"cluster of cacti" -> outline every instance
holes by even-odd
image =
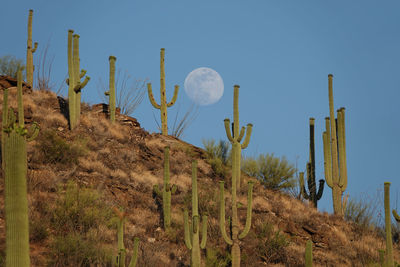
[[[231,237],[227,236],[225,221],[225,209],[224,186],[224,182],[220,180],[220,229],[223,237],[226,243],[231,246],[232,267],[240,267],[240,248],[239,243],[248,233],[251,226],[252,204],[252,197],[253,181],[248,181],[247,212],[246,223],[242,233],[239,233],[239,222],[237,210],[237,190],[240,186],[240,167],[241,149],[247,147],[249,143],[252,129],[252,124],[247,124],[247,133],[243,144],[239,144],[245,134],[245,128],[243,126],[239,134],[239,118],[238,103],[239,85],[234,85],[234,113],[233,134],[230,133],[230,119],[225,119],[224,121],[226,133],[228,138],[232,145],[232,209],[231,232]]]
[[[116,122],[115,121],[116,103],[116,99],[115,80],[115,65],[116,57],[114,56],[110,56],[109,59],[110,68],[109,83],[109,91],[105,92],[105,96],[109,96],[109,116],[112,123]]]
[[[115,208],[114,211],[116,214],[118,218],[117,234],[118,246],[118,255],[116,258],[116,266],[119,267],[125,267],[126,263],[126,250],[124,244],[124,224],[126,219],[125,215],[127,215],[123,212],[122,212]],[[131,259],[129,264],[128,267],[135,267],[137,263],[138,255],[139,238],[135,236],[134,240],[133,251]]]
[[[312,253],[312,241],[310,240],[309,239],[306,243],[305,260],[305,267],[312,267],[313,258]]]
[[[154,185],[153,190],[159,197],[162,197],[163,214],[163,218],[164,228],[165,229],[169,228],[171,224],[171,194],[175,193],[177,188],[175,184],[171,186],[170,181],[170,171],[169,156],[169,152],[170,148],[168,146],[164,148],[164,174],[163,187],[164,188],[160,189],[159,185]]]
[[[323,134],[324,160],[325,178],[327,184],[332,190],[333,207],[334,213],[343,216],[342,199],[342,195],[347,187],[347,176],[346,153],[345,128],[345,108],[340,108],[337,112],[337,120],[335,119],[333,97],[332,81],[333,75],[329,73],[328,77],[329,101],[330,117],[325,118],[326,126],[326,130]]]
[[[168,135],[167,114],[167,108],[173,106],[176,101],[178,95],[179,87],[178,85],[175,85],[174,92],[172,100],[168,103],[167,102],[166,96],[165,75],[164,63],[165,49],[161,47],[160,56],[160,104],[157,104],[157,103],[153,96],[151,83],[147,83],[148,91],[148,96],[151,103],[156,109],[160,109],[161,119],[161,127],[162,135],[166,136]]]
[[[4,89],[3,100],[2,143],[2,163],[5,180],[5,207],[6,229],[6,266],[29,266],[30,262],[29,251],[29,243],[27,185],[26,179],[27,171],[27,157],[26,142],[34,139],[37,135],[39,130],[35,122],[29,130],[24,126],[24,115],[22,85],[22,74],[20,68],[17,75],[18,77],[17,91],[18,107],[18,123],[16,120],[13,109],[8,109],[8,89]]]
[[[34,43],[34,47],[32,47],[32,25],[33,9],[29,10],[28,23],[28,29],[27,48],[26,67],[26,74],[27,82],[31,85],[33,85],[33,74],[34,70],[33,59],[33,53],[36,51],[38,44],[37,42]]]
[[[188,216],[188,211],[185,207],[184,214],[184,225],[185,243],[187,247],[191,252],[191,267],[201,267],[201,253],[200,248],[203,249],[205,248],[207,240],[207,215],[202,215],[202,238],[200,244],[200,225],[198,207],[198,202],[197,179],[197,161],[193,161],[192,164],[192,220],[190,225],[189,222]]]
[[[86,85],[91,78],[87,75],[82,83],[81,80],[85,75],[87,70],[80,70],[79,44],[79,40],[80,36],[77,34],[73,34],[73,30],[69,30],[68,33],[68,78],[66,81],[69,86],[68,92],[69,108],[69,122],[71,130],[75,128],[79,121],[81,108],[81,91]]]
[[[309,121],[310,133],[310,157],[309,161],[306,166],[307,174],[307,180],[309,192],[308,194],[306,190],[304,183],[304,173],[300,171],[300,191],[302,196],[306,199],[311,201],[317,209],[317,201],[321,199],[323,193],[324,185],[324,180],[322,179],[319,180],[319,188],[317,192],[315,180],[315,152],[314,133],[315,119],[311,117]]]

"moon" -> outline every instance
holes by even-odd
[[[190,99],[199,105],[210,105],[215,103],[219,101],[223,94],[224,90],[224,86],[223,81],[220,75],[214,70],[210,68],[202,67],[194,70],[188,74],[185,80],[184,84],[184,88],[186,93]]]

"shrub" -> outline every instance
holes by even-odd
[[[89,188],[81,188],[71,181],[66,186],[65,193],[60,187],[59,192],[60,197],[55,203],[50,223],[52,229],[54,233],[54,237],[51,242],[50,260],[51,259],[50,265],[59,266],[91,266],[98,264],[111,263],[112,255],[112,250],[104,244],[107,237],[105,232],[100,230],[104,225],[110,228],[113,226],[112,213],[111,209],[101,200],[100,195],[97,191]]]
[[[41,162],[51,164],[73,165],[78,163],[78,158],[84,155],[84,149],[82,145],[70,143],[65,140],[57,135],[55,131],[49,130],[44,130],[39,136],[36,146],[41,155],[39,158]]]
[[[296,180],[294,176],[296,169],[293,164],[288,162],[285,157],[279,158],[276,157],[272,154],[261,154],[258,158],[248,157],[242,160],[242,171],[248,175],[257,178],[266,188],[274,190],[278,190],[282,189],[287,190],[294,188],[296,185]]]
[[[230,254],[226,251],[222,252],[220,250],[212,248],[213,247],[206,247],[206,257],[205,261],[207,267],[221,267],[230,266],[231,260]]]
[[[207,161],[211,166],[214,172],[217,176],[224,177],[228,174],[228,166],[230,162],[231,153],[229,147],[229,143],[226,141],[220,140],[218,144],[215,143],[215,140],[211,139],[202,141],[207,155]]]
[[[256,250],[257,255],[261,258],[267,263],[285,263],[287,260],[287,252],[285,248],[289,246],[289,242],[284,234],[281,234],[279,230],[274,232],[272,224],[268,223],[264,223],[257,226],[256,230],[258,242]]]
[[[16,59],[14,56],[10,55],[6,55],[1,57],[0,58],[0,75],[5,75],[10,76],[16,79],[17,77],[17,72],[20,67],[24,67],[23,61],[20,59]],[[24,78],[24,73],[23,75],[23,80]]]

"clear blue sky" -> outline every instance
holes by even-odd
[[[348,179],[348,192],[354,197],[366,194],[375,195],[377,189],[383,188],[383,181],[392,181],[392,204],[399,189],[400,143],[399,101],[400,97],[399,75],[400,65],[400,1],[330,1],[214,0],[190,1],[186,0],[152,1],[32,1],[6,0],[2,2],[0,55],[11,54],[25,60],[26,46],[26,29],[28,10],[34,9],[33,40],[39,42],[38,52],[34,56],[35,60],[48,41],[50,42],[49,56],[55,55],[51,79],[59,85],[67,72],[67,30],[74,29],[80,36],[80,49],[81,65],[92,79],[83,91],[83,99],[91,104],[100,102],[97,90],[99,78],[108,83],[108,55],[117,56],[117,67],[126,70],[136,78],[150,78],[158,102],[159,74],[159,49],[165,47],[167,96],[171,98],[174,84],[182,86],[186,75],[197,67],[209,67],[219,72],[224,81],[225,91],[221,100],[214,105],[201,107],[197,119],[187,130],[183,139],[200,147],[202,138],[226,139],[222,119],[232,117],[233,85],[240,84],[240,120],[242,125],[253,123],[253,135],[249,146],[242,154],[274,153],[278,156],[286,156],[291,163],[298,159],[298,167],[304,170],[308,155],[308,117],[316,117],[316,167],[317,179],[323,178],[322,132],[324,128],[324,117],[328,115],[328,73],[334,74],[334,94],[335,108],[346,107],[346,120]],[[133,115],[147,131],[156,132],[157,127],[153,117],[154,110],[146,97]],[[190,100],[181,87],[176,105],[168,110],[171,124],[179,103],[184,111],[190,104]],[[331,191],[327,186],[319,205],[322,210],[332,211]]]

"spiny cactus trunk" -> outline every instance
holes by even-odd
[[[32,24],[33,10],[29,10],[28,25],[28,29],[27,48],[26,69],[27,83],[28,83],[33,86],[33,73],[34,69],[33,62],[33,53],[36,51],[38,43],[36,41],[33,49],[32,44]]]
[[[310,240],[308,240],[306,244],[305,261],[305,267],[312,267],[313,256],[312,255],[312,241]]]
[[[75,84],[74,66],[73,55],[73,30],[69,30],[68,33],[68,77],[69,75],[68,82],[69,87],[68,92],[69,114],[69,120],[70,128],[71,130],[75,128],[76,114],[76,109],[75,105],[76,101],[76,94],[74,90]]]
[[[116,57],[112,56],[110,56],[109,59],[110,69],[109,88],[109,109],[110,119],[113,124],[115,122],[116,102],[115,82],[115,67]]]
[[[26,142],[24,137],[14,129],[10,132],[6,138],[5,147],[5,198],[6,232],[6,267],[30,266],[29,249],[29,234],[27,190],[26,178],[27,166],[27,161]]]

